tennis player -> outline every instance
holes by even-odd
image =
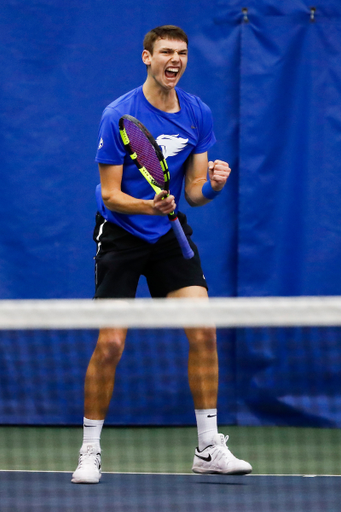
[[[215,198],[223,189],[231,171],[228,163],[218,160],[208,162],[208,151],[215,142],[211,111],[201,100],[176,86],[186,69],[188,56],[188,37],[181,28],[167,25],[153,29],[145,36],[142,59],[147,69],[147,77],[143,85],[119,98],[105,109],[100,124],[96,160],[99,166],[100,184],[96,191],[98,209],[94,238],[97,244],[95,298],[134,298],[140,276],[145,275],[152,298],[208,298],[207,285],[201,266],[198,250],[191,238],[192,230],[183,214],[177,213],[195,255],[192,259],[184,259],[167,217],[177,206],[184,182],[185,196],[190,206],[202,206]],[[215,328],[191,328],[185,330],[189,344],[188,379],[193,398],[198,432],[198,446],[195,450],[192,470],[197,473],[245,474],[252,472],[251,464],[235,457],[226,445],[228,437],[218,433],[217,419],[218,365]],[[113,391],[116,368],[123,352],[127,330],[122,328],[100,329],[97,345],[90,360],[85,379],[85,401],[83,431],[83,443],[80,450],[79,463],[72,477],[72,483],[98,483],[101,477],[101,457],[100,436]],[[125,151],[119,132],[119,118],[126,113],[134,116],[146,126],[161,147],[171,173],[171,194],[166,199],[163,192],[155,194]]]

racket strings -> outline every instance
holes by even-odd
[[[163,189],[165,184],[164,174],[159,160],[152,145],[144,133],[132,122],[125,120],[125,129],[129,139],[131,148],[136,153],[138,162],[145,167],[160,187]]]

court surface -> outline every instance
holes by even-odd
[[[47,511],[51,512],[109,510],[117,512],[160,512],[177,511],[189,512],[193,510],[203,512],[241,511],[246,512],[262,511],[293,512],[299,511],[320,512],[340,512],[341,494],[341,479],[337,477],[267,476],[225,477],[213,475],[205,476],[198,475],[128,474],[104,474],[99,485],[70,485],[70,473],[2,472],[0,491],[1,497],[1,512],[15,511],[30,512]]]
[[[71,474],[76,465],[81,436],[81,428],[51,427],[0,427],[0,511],[40,512],[112,510],[116,512],[166,512],[171,511],[228,512],[283,512],[339,512],[341,508],[340,450],[341,444],[341,431],[336,429],[310,429],[271,427],[225,427],[220,430],[230,435],[229,447],[239,457],[250,461],[254,468],[253,475],[247,476],[196,475],[190,473],[196,438],[195,428],[105,428],[102,436],[103,476],[99,485],[75,485],[70,482]]]

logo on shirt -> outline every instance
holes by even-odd
[[[102,148],[104,144],[103,138],[101,137],[99,142],[98,149],[98,150]]]
[[[174,156],[184,149],[188,142],[188,139],[181,138],[179,135],[161,135],[157,137],[156,141],[160,147],[165,158],[172,156]]]

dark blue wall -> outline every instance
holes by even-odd
[[[341,295],[341,201],[341,3],[337,0],[326,0],[316,5],[315,22],[310,20],[310,0],[253,0],[247,3],[236,0],[170,2],[121,0],[50,0],[20,1],[8,0],[0,13],[1,112],[0,267],[0,298],[91,298],[93,291],[93,254],[92,230],[95,212],[94,190],[99,178],[94,158],[98,125],[103,108],[117,96],[143,83],[146,73],[140,57],[143,35],[153,26],[170,23],[182,26],[190,37],[190,64],[180,86],[202,98],[212,109],[218,142],[209,157],[228,160],[233,170],[225,191],[204,209],[192,209],[184,203],[179,206],[189,215],[212,296]],[[220,406],[222,422],[250,424],[308,424],[341,425],[341,412],[332,377],[340,372],[340,334],[337,330],[229,331],[220,332],[221,376]],[[1,333],[1,387],[0,422],[76,423],[82,413],[82,379],[97,333]],[[186,379],[187,346],[182,334],[160,340],[160,334],[152,331],[139,334],[131,333],[119,374],[117,398],[124,413],[118,420],[113,413],[109,421],[127,423],[192,423],[193,417]],[[156,371],[161,342],[171,348],[167,361]],[[132,408],[130,392],[138,385],[145,391]],[[320,390],[313,386],[307,369],[312,367],[319,377]],[[151,351],[148,362],[139,367],[139,354]],[[148,293],[142,280],[138,295]],[[303,378],[293,386],[295,374]],[[241,10],[247,5],[247,21]],[[41,383],[45,381],[47,388],[42,394]]]

